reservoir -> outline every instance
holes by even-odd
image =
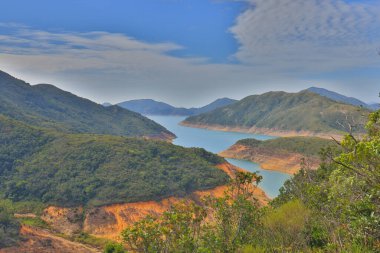
[[[238,140],[246,138],[253,138],[261,140],[265,140],[274,138],[276,137],[264,135],[243,133],[218,131],[196,128],[192,128],[179,125],[179,123],[187,117],[175,116],[146,116],[162,125],[178,137],[172,143],[185,147],[198,147],[206,149],[206,150],[214,153],[218,153],[226,149],[232,145]],[[225,159],[229,162],[234,165],[252,172],[257,172],[264,177],[259,186],[261,188],[266,192],[269,197],[274,198],[279,194],[279,190],[285,181],[291,177],[289,174],[274,171],[262,170],[258,164],[249,161],[234,159]]]

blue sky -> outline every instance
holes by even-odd
[[[207,57],[212,62],[221,62],[230,61],[229,57],[237,50],[237,42],[228,31],[228,27],[233,25],[237,16],[244,10],[245,2],[194,0],[115,0],[110,1],[102,0],[68,0],[62,1],[40,0],[31,1],[23,0],[14,0],[3,3],[0,11],[1,23],[17,23],[27,25],[33,28],[48,31],[74,31],[79,32],[106,31],[112,33],[122,33],[146,42],[154,43],[165,42],[174,42],[185,48],[171,53],[174,55],[184,57],[192,57],[196,56]]]
[[[47,82],[98,102],[109,101],[114,103],[129,99],[152,98],[183,106],[199,106],[219,97],[241,98],[253,94],[274,90],[297,91],[313,86],[320,86],[368,101],[378,101],[377,95],[380,90],[380,56],[376,53],[380,46],[380,1],[309,0],[132,0],[70,0],[62,1],[40,0],[13,0],[3,1],[0,11],[0,68],[32,83]]]

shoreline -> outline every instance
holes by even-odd
[[[220,125],[211,125],[197,124],[181,121],[179,125],[187,127],[204,129],[217,131],[230,132],[257,134],[273,136],[278,137],[293,137],[297,136],[314,137],[318,137],[326,139],[331,139],[333,138],[337,140],[342,140],[345,134],[329,133],[322,133],[307,131],[280,130],[266,128],[262,128],[252,127],[251,128],[245,127],[232,127]]]
[[[311,169],[316,169],[319,165],[319,159],[311,157],[307,158],[298,153],[276,154],[268,154],[266,151],[260,152],[260,149],[251,149],[243,145],[238,145],[234,144],[226,150],[220,152],[217,154],[225,158],[230,158],[235,159],[244,160],[256,163],[260,165],[261,169],[271,171],[275,171],[290,175],[293,175],[298,172],[301,168],[301,162],[303,158],[305,158]]]

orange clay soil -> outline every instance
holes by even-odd
[[[181,201],[193,201],[199,204],[202,197],[209,196],[219,197],[223,196],[228,186],[220,186],[209,190],[197,191],[183,198],[177,197],[172,197],[166,198],[160,201],[153,201],[129,203],[108,205],[108,206],[88,208],[85,210],[81,208],[70,208],[50,207],[46,208],[41,218],[47,222],[52,227],[59,232],[67,234],[72,234],[81,230],[85,232],[98,237],[119,240],[121,231],[135,222],[140,220],[148,215],[160,215],[172,205]],[[230,164],[226,163],[216,167],[226,172],[232,178],[236,171],[241,171],[243,170]],[[254,188],[254,194],[261,204],[266,205],[269,200],[264,191],[258,188]]]
[[[280,130],[276,129],[264,128],[250,127],[252,128],[244,127],[231,127],[220,125],[211,124],[209,125],[201,124],[197,124],[185,122],[181,121],[180,125],[188,127],[199,128],[220,131],[237,132],[248,133],[261,134],[274,136],[285,137],[303,136],[314,137],[318,137],[326,139],[330,139],[333,137],[338,140],[341,140],[345,134],[333,133],[322,133],[307,131],[302,131]]]
[[[70,241],[66,239],[59,237],[46,230],[23,225],[20,231],[20,235],[22,238],[17,246],[6,248],[0,249],[0,253],[74,253],[99,253],[103,251],[79,243]]]
[[[228,149],[219,153],[220,156],[227,158],[232,158],[253,161],[251,162],[259,163],[262,169],[271,170],[277,171],[289,174],[296,174],[301,168],[301,164],[303,158],[306,161],[308,166],[312,169],[318,168],[321,160],[317,157],[306,157],[298,153],[292,153],[288,152],[280,153],[269,149],[259,148],[250,148],[243,145],[235,144]]]

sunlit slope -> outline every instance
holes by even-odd
[[[163,127],[151,120],[137,113],[126,110],[116,106],[104,107],[86,99],[77,96],[59,89],[52,85],[43,84],[32,86],[5,73],[0,71],[0,113],[28,124],[49,128],[72,133],[88,133],[107,134],[129,136],[142,136],[172,139],[175,136]]]
[[[264,132],[269,130],[274,132],[279,131],[283,131],[304,132],[312,134],[319,133],[341,133],[348,130],[348,125],[358,126],[352,130],[359,132],[363,131],[363,123],[367,117],[369,110],[351,105],[340,103],[307,91],[303,91],[298,93],[274,92],[270,92],[260,95],[255,95],[247,97],[231,105],[206,113],[189,117],[182,123],[186,125],[205,127],[235,128],[243,131]]]

